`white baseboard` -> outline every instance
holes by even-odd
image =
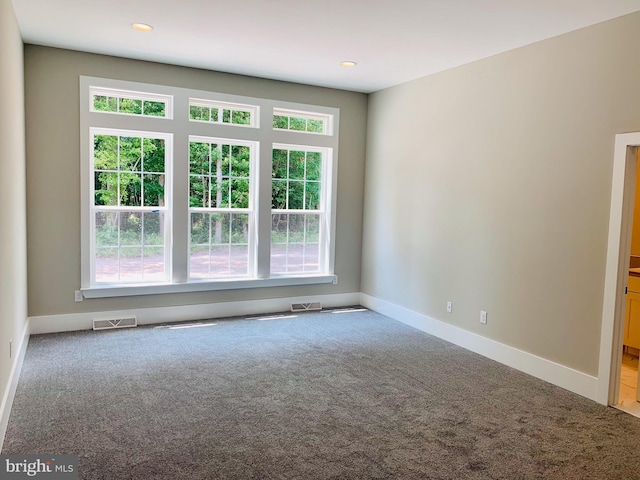
[[[479,335],[378,298],[361,293],[360,298],[361,305],[427,333],[533,376],[597,402],[598,379],[584,373]]]
[[[29,322],[27,321],[22,335],[19,340],[20,344],[16,346],[14,360],[5,392],[0,405],[0,451],[2,451],[4,441],[13,402],[20,374],[30,335]]]
[[[196,320],[289,311],[292,303],[320,302],[323,307],[336,307],[352,305],[358,305],[360,300],[360,293],[347,293],[343,294],[315,295],[300,297],[293,297],[203,304],[133,309],[30,317],[30,331],[31,335],[92,329],[94,319],[107,319],[136,316],[139,325]]]

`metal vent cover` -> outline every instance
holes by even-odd
[[[322,309],[321,302],[311,302],[309,303],[291,303],[291,312],[317,311]]]
[[[98,330],[113,329],[124,328],[137,327],[137,317],[133,316],[134,317],[128,317],[108,319],[93,319],[93,330]]]

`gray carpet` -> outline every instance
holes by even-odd
[[[640,479],[640,419],[590,401],[371,312],[365,312],[301,314],[294,318],[214,321],[212,325],[194,328],[140,327],[136,329],[34,336],[30,340],[2,453],[80,454],[80,479],[626,479]]]

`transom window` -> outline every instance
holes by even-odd
[[[161,95],[153,95],[140,92],[122,91],[114,89],[98,88],[91,88],[91,111],[135,115],[167,118],[171,118],[172,112],[172,97]]]
[[[328,115],[323,115],[316,113],[293,111],[282,109],[274,109],[273,122],[273,128],[276,129],[296,131],[309,133],[326,134],[331,134],[331,121],[332,117]]]
[[[82,179],[82,288],[85,298],[110,296],[333,282],[334,214],[338,136],[333,133],[340,113],[337,109],[163,86],[81,77]],[[300,132],[322,134],[305,137],[309,141],[300,142]]]
[[[257,107],[252,105],[233,104],[233,103],[209,101],[201,99],[190,99],[190,120],[208,122],[250,126],[255,126]]]

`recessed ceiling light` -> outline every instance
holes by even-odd
[[[144,32],[149,32],[153,30],[153,26],[143,23],[134,23],[130,26],[136,30]]]
[[[340,64],[341,66],[346,67],[352,67],[357,65],[357,63],[353,61],[342,61]]]

